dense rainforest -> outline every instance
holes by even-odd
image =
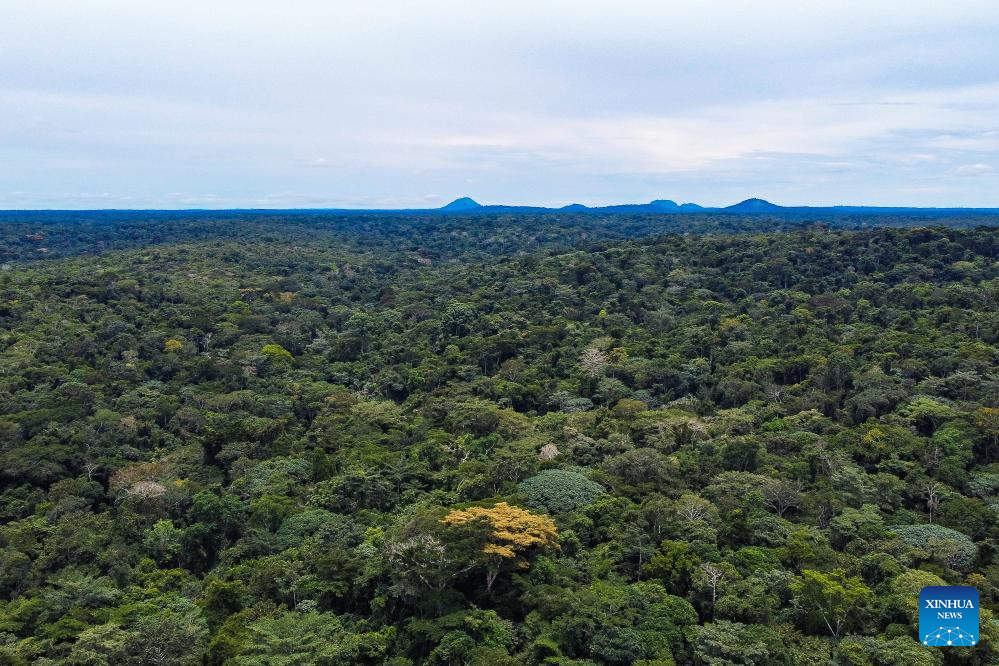
[[[911,666],[999,663],[999,234],[995,227],[910,226],[852,229],[867,222],[812,224],[737,216],[596,218],[583,216],[296,219],[205,215],[101,220],[39,215],[0,222],[0,665],[225,664],[660,666],[786,665]],[[918,591],[926,585],[972,585],[981,595],[981,638],[975,647],[925,648],[917,636]]]

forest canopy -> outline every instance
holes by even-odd
[[[999,664],[999,563],[995,562],[999,498],[999,235],[994,227],[910,226],[865,229],[740,217],[679,220],[540,217],[345,222],[185,218],[179,213],[159,227],[131,222],[109,227],[63,219],[0,221],[5,255],[0,272],[0,664],[546,664],[559,666],[778,664]],[[981,642],[976,646],[937,650],[918,643],[916,595],[925,585],[972,585],[981,592]]]

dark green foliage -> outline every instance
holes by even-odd
[[[983,640],[960,663],[991,663],[997,652],[999,461],[999,239],[994,229],[908,228],[849,231],[767,218],[574,215],[439,217],[170,213],[151,223],[126,214],[74,222],[69,214],[0,223],[7,266],[0,271],[0,663],[25,664],[575,664],[938,664],[914,639],[915,596],[923,585],[974,584],[982,594]],[[502,503],[550,515],[559,534],[504,557],[496,527],[481,520],[443,524],[450,512]],[[52,250],[39,261],[21,232],[37,222]]]
[[[604,488],[598,484],[591,481],[581,473],[571,470],[548,469],[520,483],[519,490],[525,497],[525,503],[529,506],[554,514],[576,510],[589,504],[604,492]]]
[[[974,563],[977,555],[977,547],[973,541],[964,534],[937,524],[920,524],[916,525],[896,526],[891,529],[909,546],[923,551],[928,556],[958,571],[964,571]]]

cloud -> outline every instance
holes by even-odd
[[[554,204],[579,200],[600,203],[668,197],[722,204],[740,196],[764,195],[790,203],[878,203],[997,205],[999,162],[999,45],[999,6],[990,0],[956,0],[950,3],[758,0],[707,0],[697,3],[563,1],[491,3],[445,0],[429,4],[382,0],[354,4],[296,0],[279,5],[218,0],[210,6],[187,0],[171,2],[45,3],[9,0],[0,29],[6,78],[0,93],[0,205],[117,205],[366,205],[427,206],[427,191],[440,193],[437,204],[466,193],[486,200]],[[103,199],[81,193],[110,193]]]
[[[960,177],[976,177],[994,174],[995,170],[992,165],[981,163],[977,163],[975,164],[969,164],[961,165],[953,169],[953,175]]]

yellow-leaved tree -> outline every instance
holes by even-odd
[[[520,568],[526,568],[529,564],[520,556],[533,549],[556,546],[557,530],[554,522],[548,516],[535,514],[501,501],[492,508],[476,507],[452,511],[440,521],[446,525],[457,526],[479,523],[486,526],[481,552],[484,556],[486,572],[486,588],[489,592],[504,566],[511,563]]]

